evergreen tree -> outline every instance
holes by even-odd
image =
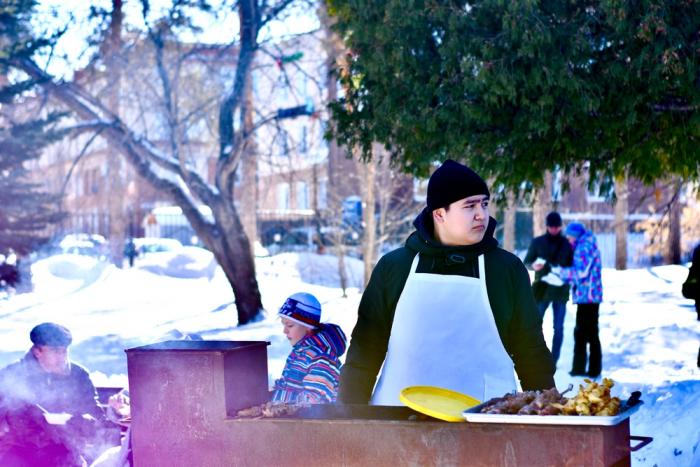
[[[12,59],[29,56],[38,47],[45,45],[45,41],[31,39],[27,31],[28,15],[35,3],[31,1],[4,2],[0,9],[0,74],[2,78],[0,89],[0,207],[0,254],[12,249],[21,254],[31,251],[46,239],[46,226],[61,220],[58,197],[44,191],[40,185],[29,181],[27,162],[38,157],[42,148],[61,137],[63,133],[55,127],[62,114],[53,113],[40,119],[28,114],[27,99],[32,99],[32,91],[37,84],[33,79],[17,77],[13,80],[7,79],[8,65]]]
[[[56,131],[47,129],[56,117],[47,120],[43,119],[26,123],[6,125],[0,122],[0,207],[0,249],[5,251],[10,248],[21,254],[31,251],[46,240],[46,227],[61,220],[58,196],[43,191],[41,186],[28,180],[28,171],[25,165],[28,160],[38,157],[41,148],[55,139],[58,135]]]
[[[651,0],[639,2],[599,1],[422,1],[388,0],[382,1],[328,0],[339,30],[349,46],[348,68],[341,73],[346,94],[333,108],[336,136],[344,142],[361,147],[368,156],[374,140],[390,146],[393,160],[413,172],[425,173],[432,162],[449,157],[465,160],[480,172],[516,190],[524,180],[540,185],[547,170],[578,171],[588,164],[594,180],[613,182],[614,176],[624,174],[647,181],[674,174],[686,179],[699,177],[700,97],[700,3],[681,0]]]

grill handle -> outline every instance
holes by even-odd
[[[639,441],[639,443],[633,446],[630,446],[630,452],[634,452],[639,450],[652,442],[654,438],[652,437],[644,436],[630,435],[630,442],[635,441]]]

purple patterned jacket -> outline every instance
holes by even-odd
[[[601,303],[603,299],[602,282],[601,274],[602,266],[600,254],[595,237],[587,230],[574,242],[573,266],[561,268],[560,276],[565,281],[572,284],[572,293],[573,303],[578,304],[584,304]]]

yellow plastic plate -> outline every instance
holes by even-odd
[[[465,394],[443,388],[431,386],[412,386],[403,389],[399,395],[400,401],[412,409],[419,412],[445,421],[456,422],[464,422],[463,411],[481,403],[481,401]]]

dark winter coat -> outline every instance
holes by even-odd
[[[548,261],[540,271],[536,271],[534,282],[541,282],[541,278],[550,272],[552,266],[560,266],[567,267],[572,265],[573,250],[567,238],[562,235],[552,235],[548,233],[533,239],[523,261],[526,266],[531,267],[533,262],[538,258],[542,258]],[[540,301],[546,302],[550,302],[554,301],[563,302],[567,301],[569,297],[569,285],[556,286],[543,282],[544,290],[544,294]]]
[[[54,374],[44,371],[30,350],[21,360],[0,370],[0,421],[6,425],[8,431],[4,436],[0,452],[0,464],[12,466],[15,459],[35,459],[41,465],[82,465],[81,457],[82,443],[94,435],[98,425],[93,421],[87,420],[81,416],[87,413],[99,422],[104,420],[104,414],[97,403],[97,394],[86,370],[71,361],[69,373],[65,375]],[[42,409],[52,413],[68,413],[74,416],[64,425],[50,425],[44,418]]]
[[[695,302],[698,313],[698,319],[700,319],[700,244],[694,248],[690,267],[687,278],[683,285],[683,295],[689,298],[694,297]]]
[[[359,305],[358,320],[352,334],[351,344],[341,374],[339,400],[344,403],[369,403],[378,373],[385,359],[396,306],[408,276],[415,254],[421,254],[416,273],[424,273],[478,277],[478,256],[484,254],[487,292],[501,341],[513,361],[523,389],[528,390],[554,387],[554,363],[543,337],[540,318],[532,295],[528,273],[523,264],[516,256],[500,248],[493,237],[496,221],[491,219],[483,240],[478,244],[466,246],[445,246],[433,239],[433,223],[429,212],[425,209],[414,222],[416,230],[407,240],[405,246],[389,253],[381,258],[375,268]],[[449,310],[426,310],[426,319],[430,319],[429,313],[445,312]],[[447,352],[450,343],[446,342],[445,347]]]
[[[603,299],[602,278],[602,263],[599,249],[598,249],[596,240],[591,231],[586,230],[579,238],[575,240],[574,249],[573,266],[562,268],[560,274],[561,278],[572,285],[572,296],[574,304],[592,304],[601,303]]]
[[[103,418],[103,412],[97,402],[97,394],[86,370],[78,364],[71,362],[68,375],[55,374],[44,371],[30,350],[20,361],[9,365],[0,371],[0,393],[6,401],[22,401],[32,404],[39,404],[49,412],[58,413],[64,412],[76,415],[89,414],[98,419]]]
[[[336,400],[341,363],[339,359],[346,350],[346,337],[341,328],[334,324],[324,323],[314,332],[306,336],[296,343],[286,361],[281,378],[275,382],[271,401],[278,402],[330,403]]]

